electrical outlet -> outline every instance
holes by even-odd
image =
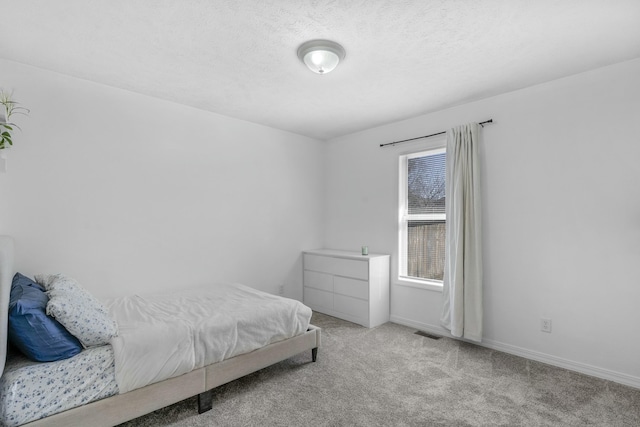
[[[278,289],[278,294],[280,295],[284,295],[284,285],[280,285]]]
[[[541,318],[541,331],[549,333],[551,333],[552,327],[552,320],[547,318]]]

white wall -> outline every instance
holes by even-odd
[[[16,119],[24,131],[15,133],[15,147],[10,150],[6,173],[0,173],[0,234],[10,234],[16,239],[17,267],[26,274],[42,272],[62,272],[74,277],[100,297],[190,286],[215,281],[236,281],[275,293],[284,283],[286,295],[301,299],[301,250],[321,246],[323,174],[323,145],[320,141],[10,62],[0,60],[1,87],[15,90],[14,98],[31,109],[30,117]]]
[[[485,345],[640,387],[640,277],[638,267],[640,257],[640,101],[640,60],[635,60],[457,107],[328,141],[325,247],[354,250],[367,243],[371,252],[392,253],[391,315],[394,321],[434,332],[444,332],[439,325],[441,292],[399,286],[393,282],[397,274],[397,190],[399,154],[424,149],[435,142],[428,139],[381,149],[378,144],[437,132],[459,124],[492,118],[495,123],[484,128],[481,148],[485,275]],[[540,317],[552,318],[552,334],[540,332]]]

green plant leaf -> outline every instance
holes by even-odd
[[[0,89],[0,109],[4,109],[4,122],[0,122],[0,149],[4,149],[13,144],[11,133],[16,129],[20,130],[20,127],[10,121],[12,114],[16,114],[29,115],[30,110],[22,106],[17,102],[11,99],[13,94],[2,89]]]

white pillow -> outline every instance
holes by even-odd
[[[107,344],[110,340],[118,334],[116,322],[110,316],[105,306],[73,279],[60,274],[52,275],[35,275],[36,282],[44,286],[49,299],[46,309],[46,314],[52,316],[80,341],[85,348]]]

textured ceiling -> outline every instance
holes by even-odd
[[[0,0],[0,58],[11,60],[325,140],[326,139],[555,79],[606,65],[640,57],[640,0],[335,0],[163,0]],[[322,37],[341,43],[347,51],[345,60],[333,73],[321,76],[308,71],[295,54],[301,42]]]

